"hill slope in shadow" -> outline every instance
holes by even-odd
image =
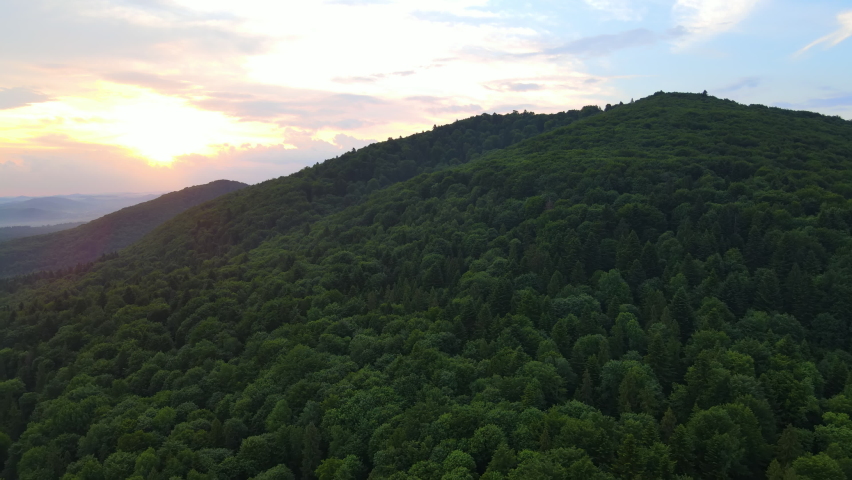
[[[29,237],[15,239],[0,243],[0,278],[46,270],[54,270],[94,261],[104,254],[116,251],[130,245],[158,226],[191,207],[245,187],[244,183],[219,179],[208,184],[190,187],[161,196],[155,199],[122,209],[72,229]]]

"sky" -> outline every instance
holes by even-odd
[[[166,192],[223,178],[253,183],[289,174],[307,166],[389,137],[405,136],[478,114],[521,110],[548,113],[641,98],[658,91],[707,92],[717,97],[852,118],[852,0],[446,0],[416,1],[372,0],[291,1],[243,0],[3,0],[0,4],[0,196],[127,192]]]

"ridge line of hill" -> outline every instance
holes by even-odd
[[[118,210],[71,229],[0,242],[0,278],[26,274],[44,270],[48,271],[83,265],[92,262],[105,255],[127,247],[161,224],[191,207],[248,186],[244,183],[225,180],[219,180],[207,184],[190,187],[163,195],[151,200]]]

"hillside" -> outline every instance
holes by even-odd
[[[180,214],[116,256],[72,272],[5,281],[0,299],[0,430],[9,436],[5,478],[367,479],[852,478],[852,394],[850,340],[852,285],[852,123],[838,118],[735,103],[701,95],[659,93],[634,103],[569,115],[565,126],[536,127],[534,115],[481,116],[420,134],[367,147],[283,178],[252,186]],[[465,131],[499,130],[513,119],[532,121],[527,139],[484,133],[463,158],[443,145],[465,145]]]
[[[61,269],[91,262],[105,254],[116,251],[133,243],[164,222],[191,207],[245,187],[244,183],[220,180],[204,185],[190,187],[114,212],[75,228],[36,236],[15,239],[0,243],[0,278],[40,271]],[[29,200],[25,203],[38,200],[44,203],[70,202],[65,199],[40,198]]]
[[[76,227],[85,222],[80,222],[78,223],[66,223],[42,226],[38,227],[22,226],[0,227],[0,242],[1,242],[13,239],[45,234],[68,229]]]

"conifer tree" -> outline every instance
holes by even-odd
[[[629,234],[625,235],[619,242],[619,243],[616,255],[616,268],[624,272],[628,271],[635,260],[639,260],[641,255],[642,249],[638,236],[634,230],[631,230]]]
[[[564,282],[564,278],[560,272],[557,269],[552,275],[548,284],[547,289],[547,294],[551,297],[556,297],[561,291],[565,284]]]
[[[743,255],[746,265],[752,270],[757,268],[763,264],[764,253],[763,238],[758,228],[755,224],[749,231]]]
[[[592,377],[588,368],[583,372],[581,383],[575,394],[575,399],[588,405],[594,405],[594,387]]]
[[[594,233],[590,233],[587,238],[583,246],[584,270],[591,273],[601,268],[600,238]]]
[[[584,284],[586,281],[586,275],[585,270],[582,263],[578,261],[574,265],[571,271],[570,280],[571,284],[576,286]]]
[[[650,241],[646,241],[645,245],[643,246],[640,261],[643,269],[647,276],[652,278],[660,275],[661,273],[659,264],[660,263],[656,248]]]
[[[768,311],[777,311],[784,306],[781,301],[781,297],[778,279],[773,270],[761,268],[756,270],[755,277],[756,287],[754,303],[757,309]]]
[[[322,453],[320,449],[320,432],[312,421],[305,427],[302,453],[301,478],[307,480],[316,478],[314,472],[322,459]]]
[[[620,478],[642,478],[645,470],[645,464],[646,460],[642,454],[639,444],[632,434],[627,434],[622,441],[617,450],[617,458],[613,465],[613,472]]]
[[[550,334],[551,338],[557,346],[564,357],[569,357],[572,345],[572,341],[568,326],[568,322],[566,318],[562,318],[557,320],[552,329]]]
[[[512,286],[508,279],[501,277],[497,281],[492,289],[488,302],[493,315],[499,316],[503,316],[510,313],[513,291]]]
[[[681,333],[681,338],[687,337],[692,333],[694,326],[693,315],[693,311],[689,301],[689,298],[685,288],[680,288],[675,294],[669,307],[672,320],[678,325]]]
[[[673,411],[671,407],[669,407],[664,414],[660,422],[660,432],[663,440],[668,442],[675,430],[678,424],[676,416]]]
[[[809,322],[812,318],[810,304],[812,295],[810,283],[810,279],[802,271],[798,263],[794,263],[788,274],[784,283],[783,294],[784,292],[784,304],[787,310],[802,322]]]

